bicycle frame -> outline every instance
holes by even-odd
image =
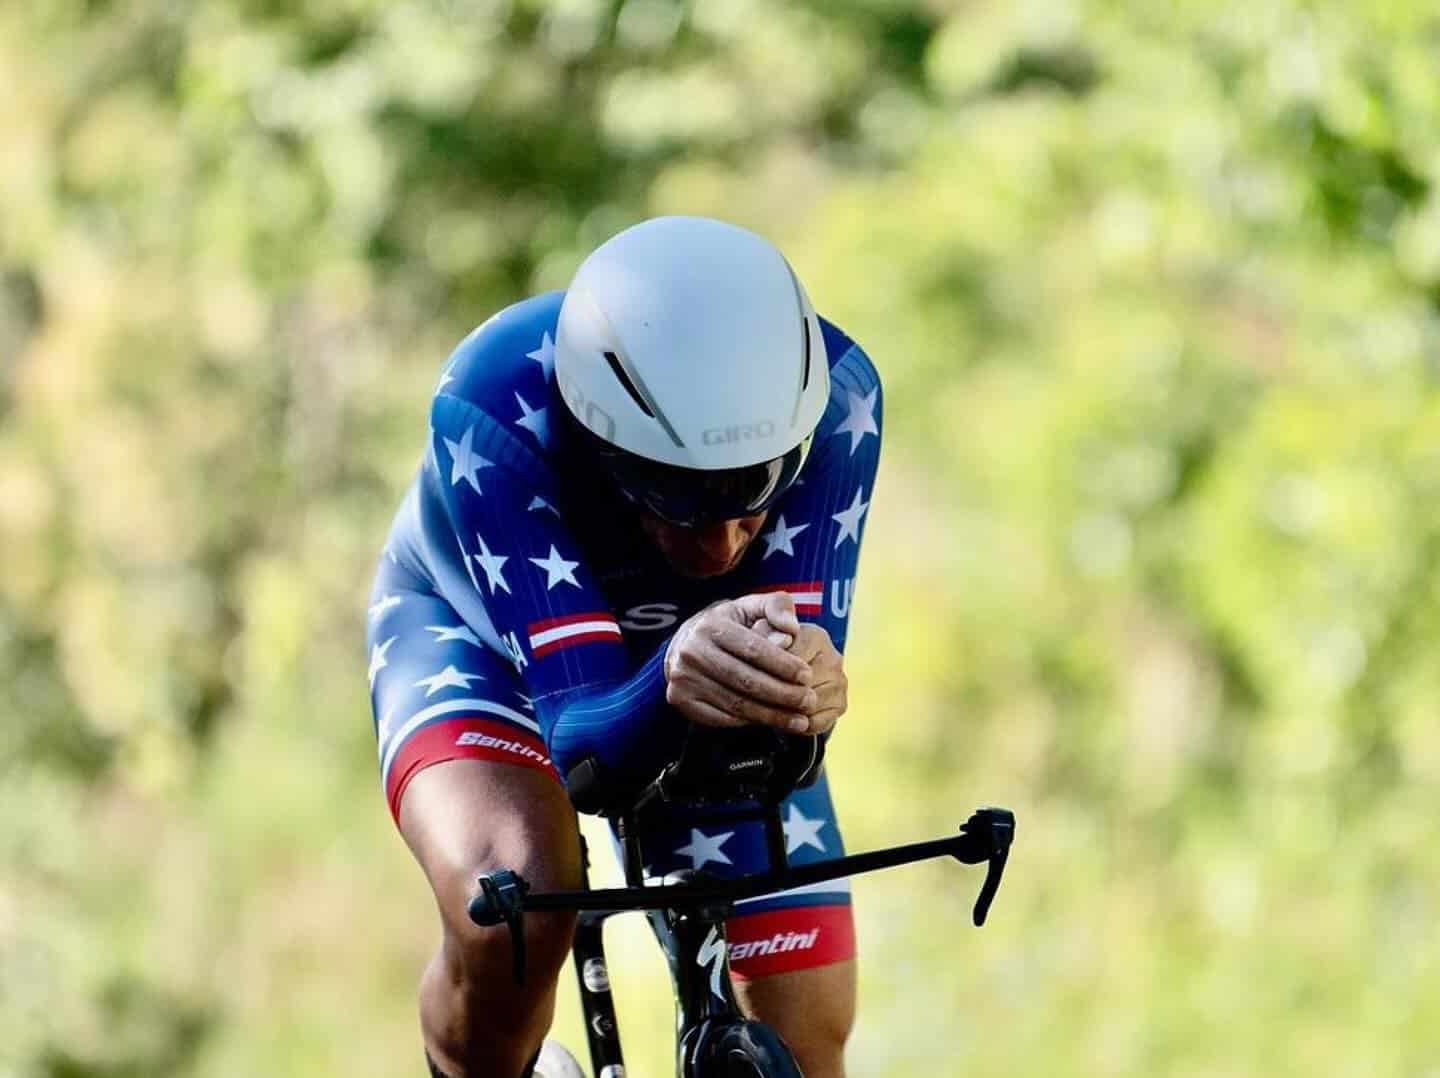
[[[974,924],[983,924],[1000,882],[1014,835],[1014,814],[1003,808],[983,807],[974,813],[954,836],[863,853],[797,867],[788,865],[778,803],[729,814],[731,819],[763,819],[770,861],[767,871],[722,880],[688,872],[680,882],[645,887],[635,816],[622,816],[618,822],[627,886],[622,888],[537,893],[516,873],[505,870],[478,876],[479,893],[469,903],[470,918],[481,925],[506,924],[510,930],[517,981],[523,981],[525,969],[523,914],[528,911],[580,911],[573,951],[596,1078],[621,1078],[625,1072],[603,949],[602,922],[614,913],[635,910],[662,911],[673,943],[667,950],[677,999],[677,1073],[683,1078],[696,1078],[709,1035],[730,1032],[742,1025],[754,1033],[741,1047],[777,1078],[799,1073],[780,1039],[758,1022],[743,1019],[731,986],[724,923],[737,900],[946,855],[968,864],[987,863],[987,874],[973,911]]]
[[[592,1065],[596,1075],[602,1078],[620,1078],[624,1073],[624,1063],[603,941],[603,925],[616,911],[581,910],[578,914],[572,950],[572,957],[578,983],[582,1012]]]

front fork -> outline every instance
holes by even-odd
[[[733,909],[730,902],[718,902],[687,911],[666,911],[665,918],[669,936],[667,950],[676,991],[677,1053],[677,1074],[683,1077],[696,1073],[700,1055],[713,1030],[739,1021],[742,1013],[731,983],[725,922]]]
[[[677,1037],[684,1037],[677,1045],[677,1075],[693,1073],[685,1067],[709,1019],[735,1019],[741,1012],[730,980],[725,922],[731,911],[731,903],[723,902],[684,912],[666,911],[651,917],[663,917],[663,923],[655,926],[663,932],[665,950],[676,989]],[[624,1078],[625,1073],[615,1009],[603,947],[603,925],[610,911],[583,911],[579,913],[572,951],[592,1065],[597,1078]]]
[[[731,911],[731,903],[717,903],[688,911],[667,911],[666,919],[671,941],[669,949],[673,975],[677,990],[677,1026],[682,1030],[696,1025],[705,1018],[738,1014],[740,1009],[730,981],[725,922]]]

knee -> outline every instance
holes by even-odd
[[[466,995],[491,1000],[501,996],[525,1010],[547,997],[571,949],[576,915],[569,913],[526,913],[523,919],[524,982],[515,979],[515,948],[508,926],[479,926],[468,917],[468,903],[477,892],[476,877],[485,867],[464,869],[456,865],[450,885],[436,890],[445,931],[443,950],[455,986]],[[578,886],[578,879],[570,880],[563,870],[557,873],[553,860],[549,865],[534,864],[532,858],[506,861],[538,890]]]
[[[824,1014],[815,1024],[797,1028],[793,1026],[781,1032],[805,1075],[820,1078],[841,1078],[845,1073],[844,1059],[845,1049],[853,1023],[851,1019],[832,1016],[829,1022]]]
[[[527,914],[524,923],[524,980],[516,980],[513,944],[507,926],[481,927],[470,921],[465,909],[469,895],[452,899],[443,917],[445,928],[442,944],[421,982],[420,995],[422,1025],[427,1045],[448,1075],[508,1075],[516,1073],[539,1046],[552,1019],[557,978],[568,954],[573,933],[573,914]]]
[[[582,876],[578,832],[563,792],[548,775],[472,760],[456,760],[423,770],[410,785],[400,807],[400,829],[428,878],[442,923],[442,942],[420,982],[420,1017],[427,1047],[444,1074],[509,1076],[518,1072],[540,1043],[553,1011],[556,979],[570,949],[574,920],[572,915],[528,914],[523,918],[526,961],[523,982],[516,982],[511,936],[506,926],[482,927],[469,920],[468,909],[480,873],[506,868],[516,870],[538,890],[578,887]]]
[[[481,927],[467,921],[447,929],[443,947],[456,987],[467,995],[488,998],[499,996],[524,1004],[549,992],[569,954],[574,930],[574,914],[526,914],[523,927],[523,981],[515,978],[515,945],[507,926]]]
[[[844,1048],[854,1028],[856,1017],[856,1002],[853,996],[845,996],[838,993],[822,1005],[820,1019],[818,1025],[821,1036],[838,1050]]]
[[[848,999],[838,992],[818,997],[814,1002],[803,1023],[790,1023],[789,1034],[796,1042],[792,1045],[801,1059],[806,1062],[806,1073],[822,1074],[841,1073],[838,1069],[843,1059],[844,1051],[855,1022],[855,1008],[853,999]]]
[[[851,959],[805,970],[772,975],[738,983],[737,991],[747,1011],[777,1029],[796,1055],[805,1074],[828,1078],[843,1074],[843,1052],[855,1021],[856,1009],[855,961]]]

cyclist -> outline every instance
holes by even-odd
[[[766,239],[727,223],[691,216],[647,220],[613,237],[584,260],[568,289],[522,300],[486,321],[455,348],[432,399],[428,451],[398,511],[379,565],[368,613],[369,673],[384,787],[393,817],[436,894],[443,938],[420,983],[420,1021],[432,1076],[528,1076],[552,1017],[557,979],[570,947],[573,918],[540,914],[526,918],[528,978],[515,985],[506,930],[476,928],[465,914],[477,871],[512,866],[542,890],[580,885],[578,830],[563,783],[581,764],[615,790],[655,774],[693,727],[766,724],[803,737],[825,737],[847,705],[842,654],[858,553],[879,456],[881,404],[878,376],[862,349],[817,313],[787,261]],[[855,945],[847,885],[839,882],[741,903],[728,925],[732,969],[743,1006],[781,1031],[811,1078],[843,1074],[842,1051],[855,1017]],[[646,873],[658,877],[683,868],[735,874],[762,866],[765,850],[759,825],[712,826],[701,816],[673,819],[643,837]],[[784,809],[787,851],[796,864],[844,853],[824,774],[791,795]]]

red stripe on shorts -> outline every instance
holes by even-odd
[[[559,782],[559,776],[540,737],[508,723],[473,716],[443,719],[422,727],[407,738],[392,761],[388,776],[386,793],[392,814],[398,825],[401,798],[410,780],[424,768],[451,759],[478,759],[530,767],[548,773]]]
[[[845,904],[784,908],[733,916],[727,922],[730,969],[739,979],[749,979],[816,967],[853,958],[856,952],[852,906]]]

